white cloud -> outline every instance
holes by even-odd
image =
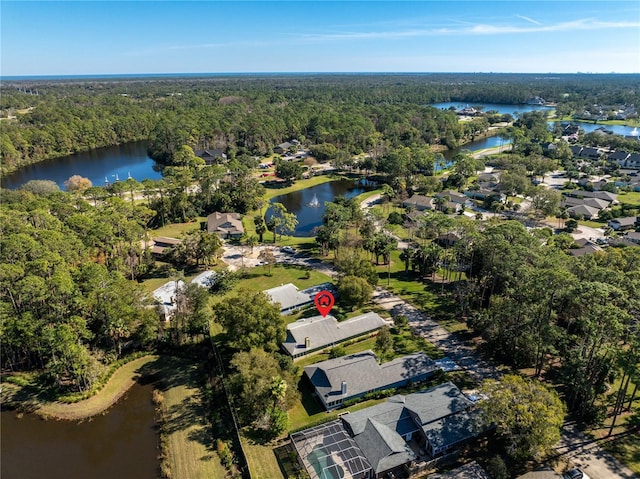
[[[435,36],[462,36],[485,35],[522,34],[545,32],[566,32],[586,30],[594,31],[607,29],[640,28],[640,21],[626,21],[608,22],[591,19],[582,19],[546,25],[524,16],[518,15],[518,17],[528,20],[531,24],[526,26],[505,24],[499,25],[495,24],[474,24],[455,27],[448,26],[431,28],[382,31],[344,32],[313,34],[301,34],[301,39],[309,41],[336,40],[351,39],[355,40],[364,39],[386,39]]]
[[[541,22],[539,22],[529,17],[522,15],[516,15],[517,18],[520,18],[529,22],[536,25],[541,25]]]

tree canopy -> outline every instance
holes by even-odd
[[[225,328],[228,339],[228,343],[232,348],[247,351],[253,348],[263,349],[268,352],[278,351],[286,336],[284,322],[281,316],[279,307],[270,303],[265,293],[246,290],[239,290],[236,294],[214,307],[215,320]]]

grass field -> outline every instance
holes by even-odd
[[[162,391],[165,401],[166,420],[163,428],[167,436],[169,449],[168,459],[173,478],[214,479],[222,479],[227,477],[227,471],[221,464],[214,447],[214,441],[208,421],[201,388],[203,378],[196,365],[179,358],[162,356],[155,366],[161,378],[157,387]]]
[[[284,477],[281,471],[273,448],[269,445],[263,445],[255,442],[245,436],[241,436],[242,444],[249,466],[250,474],[252,479],[279,479]]]

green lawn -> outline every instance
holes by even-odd
[[[365,192],[355,197],[355,200],[360,203],[371,197],[381,193],[382,189],[375,189],[377,190],[373,190]]]
[[[163,227],[150,231],[151,238],[160,236],[176,238],[180,238],[181,234],[194,230],[200,230],[200,221],[206,221],[206,217],[197,217],[193,222],[183,223],[179,223],[169,224]]]
[[[389,290],[430,316],[450,332],[463,332],[467,330],[466,323],[459,318],[459,311],[455,302],[447,292],[451,286],[445,282],[444,286],[440,281],[441,279],[437,274],[435,284],[431,280],[431,276],[427,279],[422,280],[410,271],[405,275],[403,261],[400,260],[400,251],[394,251],[391,257],[390,277],[388,277],[387,266],[381,264],[378,268],[380,281],[379,285]]]
[[[618,196],[618,202],[633,205],[640,206],[640,192],[633,191],[635,192],[620,192]]]
[[[241,434],[242,445],[249,465],[250,475],[252,479],[280,479],[284,477],[281,471],[274,451],[272,446],[257,443]]]
[[[322,175],[311,177],[313,178],[299,180],[295,181],[293,185],[283,188],[266,188],[266,193],[264,197],[267,201],[272,199],[274,197],[287,194],[292,192],[301,190],[332,181],[343,178],[339,175],[332,174],[328,175]]]
[[[293,265],[287,265],[281,264],[271,268],[271,274],[267,275],[267,268],[264,266],[259,266],[248,270],[247,277],[239,282],[237,288],[241,287],[253,290],[260,291],[289,283],[295,284],[300,289],[304,289],[322,283],[332,281],[330,277],[322,273],[312,270],[306,271],[301,267]]]
[[[169,463],[173,478],[216,479],[222,479],[227,477],[227,471],[221,464],[214,447],[215,440],[211,432],[211,426],[206,419],[207,415],[201,388],[202,378],[197,366],[183,359],[163,357],[162,378],[159,385],[165,399],[166,423],[164,428],[168,431]]]

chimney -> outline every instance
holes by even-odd
[[[341,384],[341,393],[343,396],[347,394],[347,382],[343,380]]]
[[[310,346],[310,339],[309,337],[305,337],[305,347],[307,350]]]

